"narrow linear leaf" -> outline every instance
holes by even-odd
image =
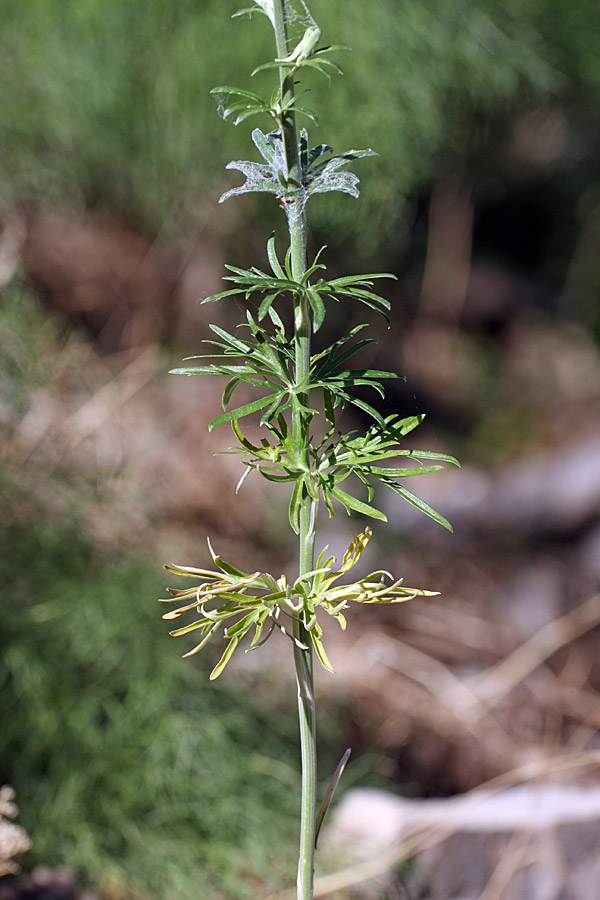
[[[261,608],[254,610],[241,618],[233,625],[226,629],[225,633],[228,638],[237,637],[241,639],[256,622],[261,612]]]
[[[405,499],[409,503],[451,532],[453,531],[452,526],[448,520],[427,503],[403,486],[395,483],[388,483],[389,487]]]
[[[275,62],[269,62],[262,64],[255,68],[251,73],[251,77],[252,77],[262,71],[273,69],[278,69],[280,66],[280,64]]]
[[[237,377],[233,377],[226,385],[222,395],[222,403],[223,409],[227,409],[226,408],[233,393],[240,382],[240,379]]]
[[[439,465],[434,465],[430,466],[418,466],[406,468],[392,468],[373,466],[368,467],[369,474],[386,478],[397,478],[415,476],[427,474],[441,470],[443,467]]]
[[[332,395],[330,390],[325,388],[323,391],[323,397],[325,417],[330,424],[335,428],[335,414],[332,401]]]
[[[380,426],[384,427],[383,419],[380,413],[369,404],[357,398],[348,396],[348,399],[353,405],[361,409],[375,419]]]
[[[329,489],[332,496],[346,508],[348,514],[353,511],[369,517],[383,521],[388,521],[384,513],[364,502],[359,500],[341,489],[336,485],[332,485]]]
[[[388,419],[386,423],[395,437],[405,436],[421,424],[425,418],[425,414],[420,414],[415,416],[406,417],[396,422],[393,422]]]
[[[208,426],[208,430],[211,431],[218,425],[233,421],[235,419],[239,419],[265,408],[267,406],[272,403],[273,393],[268,395],[231,411],[222,414],[211,421]]]
[[[196,621],[185,626],[181,627],[169,632],[170,636],[176,637],[184,635],[198,629],[206,630],[206,621],[201,619]]]
[[[226,649],[221,658],[210,674],[210,680],[216,680],[222,672],[231,658],[240,641],[240,637],[233,637],[229,642]]]
[[[248,573],[242,571],[230,564],[226,562],[219,556],[215,554],[214,559],[215,564],[221,569],[221,571],[237,579],[246,579],[249,577]]]
[[[210,90],[210,94],[223,94],[240,96],[249,98],[262,103],[266,105],[265,101],[257,94],[249,90],[226,85],[218,86]]]
[[[416,459],[421,460],[429,459],[447,463],[455,466],[460,467],[460,462],[453,456],[433,451],[409,450],[411,451],[403,451],[396,455],[403,455],[410,456]]]
[[[319,119],[317,113],[310,108],[305,107],[303,106],[295,105],[291,107],[295,112],[305,116],[316,124],[318,124]]]
[[[239,295],[243,291],[239,288],[234,288],[212,295],[202,299],[201,303],[204,304],[217,301],[225,298],[229,296]]]
[[[251,106],[246,108],[246,110],[238,113],[233,120],[232,124],[236,126],[242,123],[252,116],[262,114],[269,111],[262,107],[256,106]],[[231,118],[232,114],[231,107],[226,112],[225,117],[227,120]]]
[[[169,371],[169,374],[190,376],[195,375],[209,375],[220,374],[214,370],[212,366],[205,366],[203,367],[188,367],[176,368]]]
[[[304,484],[304,479],[300,477],[296,480],[289,503],[288,516],[290,525],[293,531],[298,535],[300,531],[299,518],[299,513],[303,490]]]
[[[258,469],[259,473],[268,481],[274,483],[288,483],[296,480],[298,476],[297,472],[291,473],[284,475],[278,474],[274,474],[273,470],[267,468],[259,465]]]
[[[324,668],[333,673],[334,671],[333,667],[328,657],[321,639],[314,629],[310,631],[311,638],[317,656]]]
[[[270,236],[267,245],[268,258],[273,272],[278,279],[285,280],[285,273],[278,259],[275,247],[275,232],[273,231]]]
[[[258,321],[262,321],[268,313],[274,301],[278,295],[276,294],[267,294],[263,299],[260,304],[257,317]]]
[[[315,289],[307,288],[307,295],[313,314],[313,330],[316,334],[323,322],[325,317],[325,306],[318,292]]]
[[[329,784],[320,808],[317,814],[315,826],[315,847],[317,846],[319,835],[326,815],[338,785],[351,754],[351,749],[347,748],[341,758]]]
[[[182,658],[188,658],[198,653],[209,643],[218,627],[218,624],[215,624],[211,626],[209,630],[206,634],[202,641],[191,650],[184,654]]]

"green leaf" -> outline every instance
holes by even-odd
[[[392,468],[373,466],[368,467],[369,474],[386,478],[396,478],[414,476],[428,474],[442,469],[444,467],[437,465],[431,466],[418,466],[406,468]]]
[[[203,304],[211,302],[214,302],[229,296],[233,296],[242,293],[242,290],[238,288],[234,288],[212,295],[203,299],[201,302]]]
[[[203,367],[190,367],[176,368],[169,371],[169,374],[190,376],[195,375],[208,375],[219,374],[214,371],[213,366],[205,366]]]
[[[262,114],[269,111],[257,106],[253,106],[251,107],[246,107],[246,110],[241,112],[231,121],[234,126],[241,124],[249,118],[255,115]],[[224,118],[226,120],[230,120],[233,108],[229,107],[226,111]]]
[[[321,48],[315,51],[315,55],[321,55],[327,53],[334,52],[347,51],[351,51],[351,47],[347,45],[329,45],[329,46]]]
[[[245,436],[241,430],[237,421],[238,420],[233,419],[231,423],[232,430],[242,446],[251,452],[255,454],[259,452],[259,448],[250,442]]]
[[[224,340],[226,344],[242,352],[241,355],[245,355],[248,348],[247,343],[236,338],[217,325],[212,324],[209,326],[212,331]]]
[[[283,281],[286,277],[283,269],[278,259],[275,246],[275,230],[271,234],[267,243],[267,250],[269,262],[273,272],[277,278]]]
[[[409,503],[451,532],[454,530],[448,520],[424,501],[403,486],[395,483],[388,483],[389,487],[405,499]]]
[[[333,518],[335,515],[335,511],[332,503],[330,491],[327,485],[323,485],[322,488],[323,494],[323,498],[330,518]]]
[[[290,407],[290,402],[284,403],[281,402],[283,397],[283,391],[274,395],[274,399],[273,400],[261,417],[260,422],[260,426],[264,425],[274,417],[278,411],[284,411]]]
[[[268,573],[263,573],[262,577],[265,582],[267,588],[273,592],[276,593],[281,590],[275,578]]]
[[[354,397],[348,396],[349,402],[361,409],[375,419],[377,423],[383,426],[383,419],[379,412],[376,409],[366,402]]]
[[[419,415],[407,417],[395,422],[392,420],[396,417],[389,417],[386,421],[386,425],[388,425],[394,436],[404,436],[409,433],[421,424],[425,417],[424,413]]]
[[[288,483],[296,480],[298,476],[297,470],[284,475],[280,474],[274,474],[273,470],[261,465],[258,466],[258,470],[265,479],[273,483]]]
[[[335,415],[333,406],[332,399],[331,391],[328,389],[324,389],[323,392],[324,410],[326,419],[331,425],[335,427]]]
[[[222,414],[211,421],[208,426],[208,430],[211,431],[218,425],[230,422],[234,419],[239,419],[265,408],[267,406],[272,403],[273,393],[228,412]]]
[[[268,610],[264,610],[259,619],[256,626],[255,634],[251,642],[249,650],[251,650],[263,645],[266,642],[273,632],[275,627],[275,623],[272,619],[268,632],[263,640],[261,640],[262,631],[266,620],[269,614]]]
[[[303,61],[301,67],[307,66],[315,69],[323,74],[329,79],[329,69],[333,69],[337,74],[342,75],[343,71],[339,65],[330,60],[324,59],[320,59],[318,60],[313,57]]]
[[[335,292],[341,288],[357,284],[361,284],[365,286],[370,286],[369,282],[374,279],[388,278],[390,279],[397,280],[395,276],[389,273],[368,273],[370,274],[351,276],[343,276],[328,282],[328,287]],[[369,151],[364,151],[368,153]]]
[[[269,62],[262,64],[255,68],[251,73],[251,77],[262,71],[273,69],[279,69],[280,64],[273,62]]]
[[[306,292],[313,314],[313,330],[316,334],[323,322],[325,317],[325,309],[324,304],[318,292],[312,288],[308,288]]]
[[[239,384],[241,380],[237,377],[233,377],[226,385],[222,395],[222,403],[223,409],[226,409],[230,399],[233,393]]]
[[[324,377],[337,368],[349,358],[365,346],[374,343],[373,339],[366,338],[359,341],[341,353],[335,355],[335,350],[339,345],[339,341],[331,346],[328,358],[323,364],[317,373],[319,377]]]
[[[260,608],[253,610],[249,613],[241,618],[233,625],[226,629],[225,633],[228,638],[237,637],[241,639],[256,622],[261,612]]]
[[[248,573],[245,572],[224,561],[220,556],[213,554],[213,560],[222,572],[235,578],[236,579],[248,578]],[[212,546],[211,548],[211,554],[212,552]]]
[[[387,521],[385,514],[373,507],[361,501],[345,492],[336,485],[329,486],[329,491],[334,498],[344,506],[349,514],[351,510],[366,516],[383,521]]]
[[[295,112],[307,117],[317,125],[319,120],[317,113],[311,109],[303,106],[294,105],[292,108]]]
[[[219,94],[236,95],[248,98],[264,104],[266,106],[266,102],[257,94],[249,90],[226,85],[222,85],[211,89],[210,94]]]
[[[269,317],[277,329],[283,334],[285,330],[285,327],[282,320],[274,308],[270,305],[268,312]]]
[[[304,477],[300,477],[296,480],[289,503],[288,516],[290,525],[293,531],[298,535],[300,531],[299,520],[299,512],[302,498],[304,483]]]
[[[453,456],[433,451],[408,450],[399,452],[397,455],[403,455],[410,456],[419,460],[428,459],[444,462],[460,467],[460,462]]]
[[[267,294],[263,299],[260,304],[257,317],[258,321],[262,321],[268,313],[275,299],[277,298],[278,294],[272,294]]]
[[[306,475],[304,479],[306,490],[310,498],[315,501],[318,501],[319,497],[318,491],[314,484],[312,479],[310,475]]]

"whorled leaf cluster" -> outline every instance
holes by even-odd
[[[280,131],[266,134],[256,127],[252,133],[252,139],[265,163],[249,161],[231,161],[225,168],[239,170],[246,178],[246,182],[241,186],[226,191],[220,198],[220,203],[229,197],[251,192],[262,192],[274,194],[285,209],[288,202],[300,192],[304,201],[313,194],[340,191],[358,198],[358,178],[354,173],[343,171],[350,161],[376,155],[372,150],[352,150],[335,155],[332,148],[324,144],[309,149],[307,130],[302,129],[300,139],[301,185],[290,183],[287,177],[287,162]]]
[[[334,570],[335,558],[327,555],[327,546],[320,554],[314,570],[289,584],[284,575],[276,578],[266,572],[245,573],[215,554],[209,542],[209,547],[216,570],[172,565],[164,567],[175,575],[201,580],[196,586],[185,590],[169,589],[170,597],[161,601],[185,604],[163,615],[165,620],[173,620],[193,610],[198,616],[190,623],[171,631],[172,636],[182,636],[198,630],[202,640],[184,656],[191,656],[202,650],[222,627],[228,644],[210,676],[212,681],[221,674],[243,637],[254,630],[249,650],[264,643],[277,628],[301,646],[305,646],[293,635],[292,622],[299,617],[323,666],[332,671],[323,643],[323,630],[317,619],[318,610],[322,610],[335,619],[344,630],[347,623],[343,613],[351,602],[367,604],[404,602],[418,595],[432,596],[432,592],[405,587],[384,570],[376,571],[353,583],[336,585],[337,581],[357,563],[371,536],[371,529],[367,527],[364,532],[355,537],[348,548],[339,569]]]
[[[304,382],[295,382],[293,338],[288,337],[281,318],[273,306],[276,300],[304,292],[313,311],[313,329],[318,329],[325,315],[324,299],[353,298],[382,313],[390,304],[371,290],[374,279],[387,276],[381,274],[341,277],[328,282],[321,278],[311,284],[310,278],[322,267],[317,258],[299,283],[292,279],[288,259],[283,269],[276,255],[273,234],[267,246],[273,277],[256,268],[244,270],[229,266],[235,287],[207,299],[212,300],[242,294],[248,300],[258,293],[260,297],[256,318],[248,310],[244,336],[236,336],[213,324],[210,328],[220,340],[204,341],[217,349],[189,360],[205,358],[218,361],[174,369],[175,374],[228,376],[221,403],[226,411],[211,421],[208,429],[229,422],[239,442],[230,452],[242,454],[246,468],[242,481],[254,469],[269,481],[294,482],[289,510],[290,525],[298,533],[298,510],[306,495],[317,502],[322,498],[331,516],[335,499],[349,512],[353,511],[384,521],[386,516],[371,504],[374,482],[380,481],[448,529],[450,525],[442,516],[396,480],[429,473],[440,469],[439,463],[456,463],[453,457],[441,453],[401,449],[399,441],[422,421],[422,415],[403,418],[393,415],[384,419],[376,408],[352,392],[357,387],[367,387],[384,397],[381,379],[399,378],[394,372],[348,367],[348,360],[372,340],[368,338],[353,340],[366,326],[361,324],[312,357],[310,370]],[[375,422],[363,435],[343,434],[337,426],[336,411],[350,403],[369,415]],[[288,411],[300,413],[308,430],[314,417],[323,412],[328,426],[323,437],[316,439],[309,430],[304,436],[302,451],[298,452],[288,423],[284,415]],[[242,434],[238,420],[260,411],[260,424],[266,427],[271,438],[256,446]],[[262,390],[262,397],[227,410],[234,391],[243,383]],[[357,498],[339,486],[352,475],[365,485],[369,503]],[[418,464],[393,468],[380,464],[401,456]],[[274,326],[271,331],[258,324],[269,314]]]

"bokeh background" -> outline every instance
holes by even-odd
[[[249,196],[218,205],[219,194],[238,182],[224,164],[254,154],[247,125],[234,128],[220,120],[209,90],[217,84],[249,85],[249,71],[273,54],[264,18],[229,20],[237,5],[227,0],[77,0],[4,0],[0,36],[0,320],[1,532],[0,783],[12,783],[33,848],[22,862],[27,874],[41,865],[65,872],[0,882],[9,897],[87,891],[111,900],[236,900],[274,896],[293,882],[298,774],[293,676],[284,639],[236,661],[216,684],[207,683],[217,646],[200,659],[182,661],[153,600],[164,591],[162,562],[207,563],[206,537],[241,568],[294,571],[295,546],[284,530],[286,494],[249,479],[237,498],[238,464],[233,456],[213,456],[231,442],[225,428],[207,435],[222,385],[166,375],[181,357],[198,351],[211,321],[232,326],[242,318],[242,304],[201,305],[198,300],[221,288],[224,263],[264,265],[266,237],[286,223],[272,200]],[[357,163],[362,199],[331,195],[310,201],[311,248],[325,244],[329,273],[390,271],[391,328],[373,320],[379,343],[365,351],[365,361],[407,375],[389,388],[383,412],[428,413],[415,444],[459,456],[463,469],[430,475],[415,489],[454,523],[453,536],[393,498],[381,497],[391,524],[376,529],[367,565],[386,568],[441,596],[387,611],[358,611],[344,636],[329,634],[337,676],[319,675],[323,786],[346,745],[355,750],[340,793],[359,787],[415,798],[455,798],[504,774],[506,782],[539,784],[595,790],[600,708],[598,652],[600,546],[600,16],[592,0],[373,0],[313,0],[312,9],[327,42],[352,46],[340,56],[344,78],[306,80],[320,124],[309,128],[313,143],[378,151],[377,158]],[[489,839],[456,833],[423,868],[400,848],[371,871],[332,882],[336,898],[597,898],[600,811],[585,820],[576,842],[592,849],[575,863],[559,836],[552,879],[537,858],[548,845],[516,824]],[[343,871],[365,844],[359,832],[319,855],[320,871]],[[321,542],[343,553],[354,521],[322,521]],[[361,317],[357,310],[331,309],[323,342]],[[265,72],[254,79],[258,91],[271,83]],[[365,424],[348,412],[348,428]]]

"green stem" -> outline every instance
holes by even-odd
[[[297,885],[297,900],[313,900],[313,886],[317,774],[315,711],[313,680],[312,643],[303,623],[299,619],[295,621],[294,637],[308,648],[294,647],[294,658],[297,683],[301,749],[302,781],[300,838]],[[280,123],[286,158],[288,186],[297,191],[286,202],[290,242],[292,272],[294,280],[299,281],[307,269],[305,198],[303,194],[298,135],[293,111],[283,114]],[[310,369],[311,316],[306,296],[302,295],[294,297],[295,385],[306,384]],[[299,576],[314,569],[314,520],[316,511],[310,498],[305,495],[300,511],[299,560]],[[285,0],[274,0],[274,26],[278,59],[286,58],[289,52],[285,10]],[[305,456],[308,437],[308,425],[299,409],[294,411],[292,424],[294,448],[298,455]],[[279,68],[281,100],[283,106],[294,96],[294,75],[284,68]],[[306,390],[298,399],[304,404],[308,394]]]

